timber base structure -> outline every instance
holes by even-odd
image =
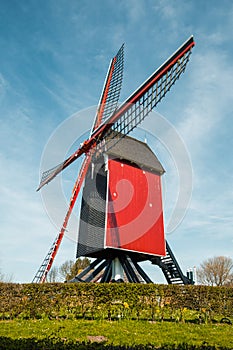
[[[118,282],[141,283],[154,283],[138,263],[141,261],[151,261],[151,263],[160,267],[166,279],[168,284],[179,284],[183,285],[190,284],[194,284],[194,280],[184,275],[167,241],[166,242],[166,256],[160,257],[146,256],[135,254],[136,253],[114,251],[112,250],[107,253],[105,258],[101,257],[96,258],[89,266],[82,271],[74,278],[67,282],[92,282],[109,283]]]

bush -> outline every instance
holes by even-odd
[[[233,313],[233,289],[226,287],[190,286],[142,284],[101,284],[85,283],[69,284],[57,283],[35,284],[24,284],[0,283],[0,319],[13,319],[18,318],[22,319],[55,318],[68,318],[105,319],[117,319],[121,318],[155,320],[161,321],[167,319],[182,322],[189,320],[195,322],[208,322],[215,318],[219,319],[232,317]]]
[[[218,347],[202,344],[204,345],[190,345],[185,343],[179,344],[165,344],[159,347],[150,344],[146,345],[136,345],[132,346],[116,345],[112,345],[95,342],[79,342],[57,339],[46,338],[41,340],[34,338],[13,339],[5,337],[0,337],[0,350],[7,350],[9,349],[14,350],[18,349],[23,350],[33,349],[38,350],[50,349],[51,350],[75,350],[73,349],[81,350],[120,350],[230,350],[230,348],[224,347]]]

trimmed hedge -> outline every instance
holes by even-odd
[[[80,343],[71,341],[63,341],[59,339],[53,339],[47,338],[40,340],[34,338],[18,339],[15,340],[10,338],[4,337],[0,337],[0,350],[7,350],[9,349],[14,350],[18,349],[23,350],[42,350],[46,349],[55,350],[70,350],[74,349],[85,350],[141,350],[231,350],[231,348],[225,347],[218,347],[202,344],[204,345],[190,345],[185,343],[174,345],[176,344],[165,344],[160,347],[155,346],[150,344],[146,345],[123,346],[119,345],[116,346],[112,345],[106,345],[97,343],[85,342]]]
[[[181,322],[186,321],[207,322],[217,317],[217,321],[227,322],[231,323],[233,315],[233,288],[225,287],[189,286],[145,284],[111,284],[75,283],[71,284],[57,283],[35,284],[24,284],[0,283],[0,319],[11,319],[18,318],[25,319],[42,318],[46,317],[51,318],[80,318],[103,319],[116,319],[122,317],[132,319],[162,320],[167,319]]]

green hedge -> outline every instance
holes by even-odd
[[[232,322],[233,310],[233,289],[228,287],[187,286],[144,284],[102,284],[84,283],[70,284],[58,283],[54,284],[50,283],[42,284],[14,284],[0,283],[0,319],[10,319],[19,318],[23,319],[42,318],[46,317],[51,318],[71,318],[112,319],[118,319],[122,317],[132,319],[162,320],[167,319],[181,322],[185,321],[206,322],[214,320],[225,322]]]
[[[123,346],[119,345],[116,346],[112,345],[106,345],[97,343],[85,342],[80,343],[72,341],[65,341],[58,339],[53,339],[47,338],[40,340],[34,338],[18,339],[15,340],[10,338],[4,337],[0,337],[0,350],[7,350],[9,349],[14,350],[18,349],[23,350],[33,349],[38,350],[50,349],[51,350],[70,350],[74,349],[85,350],[141,350],[231,350],[227,347],[218,347],[202,344],[204,345],[190,345],[185,343],[179,344],[165,344],[160,347],[155,346],[150,344],[146,345]]]

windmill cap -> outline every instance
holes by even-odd
[[[149,146],[145,143],[129,136],[125,136],[117,142],[113,139],[108,140],[108,147],[109,149],[105,152],[108,156],[122,160],[126,160],[137,165],[138,166],[143,169],[162,175],[165,171],[162,165],[158,159]]]

